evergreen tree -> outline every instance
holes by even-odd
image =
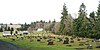
[[[100,0],[99,3],[97,12],[96,23],[96,27],[97,33],[100,33]]]
[[[66,4],[64,2],[63,8],[63,12],[61,13],[62,15],[60,23],[60,31],[59,29],[60,33],[61,34],[65,34],[64,30],[65,26],[65,25],[64,21],[68,15],[68,10],[67,12]]]
[[[0,28],[0,32],[3,32],[3,28]]]
[[[52,20],[52,23],[50,27],[51,32],[55,33],[54,30],[55,30],[54,27],[56,22],[55,18],[53,22]]]
[[[91,19],[95,20],[95,15],[94,11],[92,12],[91,12],[89,16],[91,17],[89,18],[93,18]]]
[[[72,33],[72,25],[73,21],[72,23],[73,19],[70,14],[69,15],[66,7],[66,4],[64,4],[63,7],[63,12],[61,13],[62,15],[60,23],[60,31],[59,29],[60,33],[60,34],[69,35]]]
[[[11,27],[11,31],[14,31],[14,29],[15,28]]]
[[[12,35],[14,30],[13,26],[12,28],[11,26],[10,34]]]
[[[99,3],[97,13],[97,18],[100,17],[100,0]]]
[[[10,31],[10,27],[8,27],[7,31]]]
[[[94,12],[95,11],[91,12],[89,16],[90,16],[90,17],[91,25],[90,23],[92,30],[92,32],[96,32],[96,17]]]
[[[49,23],[51,23],[51,20],[49,20]]]
[[[75,25],[74,23],[75,27],[74,26],[75,30],[74,30],[77,34],[79,36],[84,36],[82,37],[87,36],[85,34],[89,32],[90,30],[89,26],[90,22],[86,15],[87,15],[86,10],[86,6],[84,4],[83,2],[81,6],[80,4],[79,16],[76,20],[75,18]],[[83,34],[83,35],[82,35],[82,34]]]
[[[54,23],[56,22],[55,18],[54,21],[51,22]]]

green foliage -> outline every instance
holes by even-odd
[[[30,25],[26,23],[24,24],[22,24],[20,29],[16,29],[18,30],[25,31],[29,28]]]
[[[66,4],[64,2],[63,8],[63,12],[61,13],[62,15],[60,23],[61,23],[60,26],[60,31],[59,29],[60,34],[65,34],[64,31],[65,25],[64,21],[67,17],[65,16],[68,16],[68,12],[66,6]]]
[[[87,16],[86,12],[85,8],[86,10],[86,7],[83,2],[81,6],[80,4],[79,17],[76,19],[74,19],[74,25],[73,23],[74,28],[73,26],[74,30],[74,35],[82,37],[94,38],[99,39],[100,37],[100,2],[99,4],[97,12],[97,16],[96,17],[94,12],[91,12],[89,16],[91,17],[89,18],[87,18],[86,14]]]
[[[91,12],[89,16],[91,17],[89,18],[95,19],[95,15],[94,11],[92,12]]]
[[[7,31],[10,31],[10,27],[8,27]]]
[[[97,17],[99,17],[100,15],[100,0],[99,3],[97,13]]]
[[[14,31],[14,29],[15,28],[11,27],[11,31]]]
[[[4,29],[0,28],[0,32],[3,32],[3,30]]]
[[[91,23],[89,18],[87,18],[86,14],[87,16],[86,12],[85,8],[86,10],[86,7],[83,2],[81,6],[80,4],[79,17],[78,18],[74,20],[74,29],[75,35],[79,36],[86,37],[86,35],[90,33],[92,29]],[[83,35],[82,36],[82,34],[83,34]],[[87,37],[88,37],[88,36],[87,35]]]

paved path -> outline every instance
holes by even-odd
[[[25,50],[23,49],[22,49],[18,47],[17,46],[7,42],[0,40],[0,50]]]

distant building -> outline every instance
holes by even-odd
[[[3,36],[10,36],[10,34],[11,36],[10,31],[4,31],[3,34]]]
[[[37,31],[43,31],[45,29],[41,28],[38,28]]]

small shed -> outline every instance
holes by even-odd
[[[37,31],[43,31],[45,29],[41,28],[38,28]]]

